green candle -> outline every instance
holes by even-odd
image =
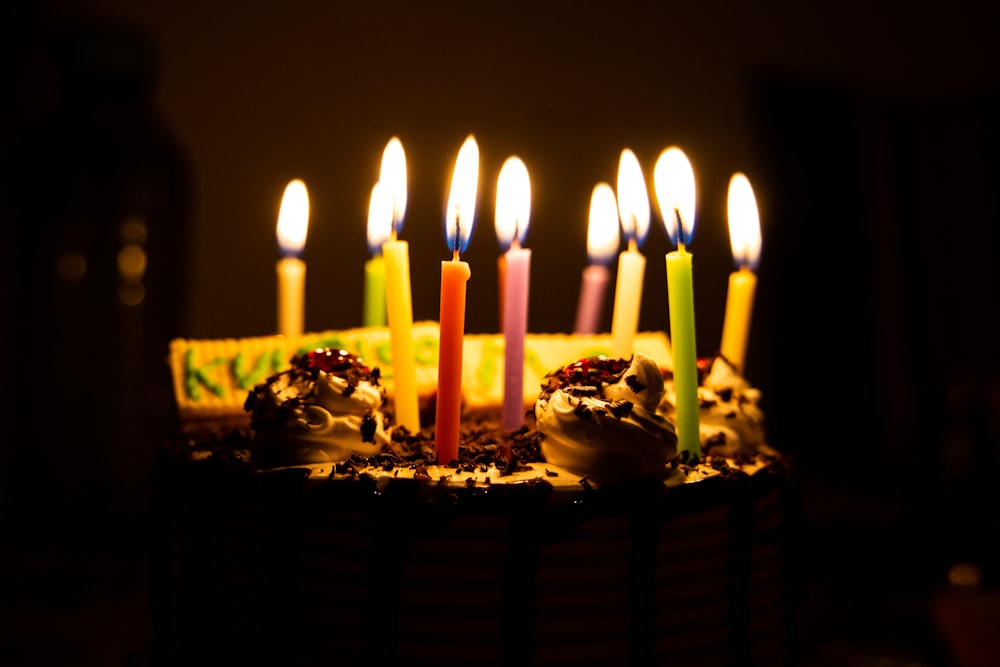
[[[692,256],[681,244],[677,250],[666,254],[666,263],[670,332],[674,369],[674,384],[676,399],[676,427],[679,441],[678,448],[682,455],[695,460],[700,454],[700,439],[698,385],[692,269]]]
[[[666,265],[670,334],[673,355],[675,402],[675,424],[678,436],[678,447],[682,460],[691,461],[699,459],[701,450],[699,417],[698,380],[692,269],[692,255],[685,249],[693,237],[695,214],[695,187],[693,170],[685,154],[678,147],[670,147],[661,154],[654,168],[654,180],[656,195],[667,234],[677,250],[666,254]]]
[[[368,327],[385,327],[387,322],[386,313],[386,289],[385,266],[383,256],[379,254],[364,262],[364,293],[363,326]]]

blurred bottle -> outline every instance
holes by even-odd
[[[12,266],[10,336],[14,382],[7,411],[13,427],[25,435],[8,443],[9,487],[19,516],[23,509],[56,512],[65,527],[74,513],[87,517],[81,530],[94,534],[117,519],[139,518],[148,498],[155,448],[170,418],[172,396],[165,364],[168,339],[184,333],[190,187],[186,160],[154,107],[154,50],[143,34],[115,26],[76,28],[62,36],[57,51],[56,95],[51,114],[28,132],[13,165],[14,183],[10,229]]]

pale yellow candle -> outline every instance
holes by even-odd
[[[629,244],[629,248],[619,254],[619,259],[612,322],[612,357],[629,359],[633,353],[634,338],[637,332],[645,266],[645,257],[638,252],[633,242]]]
[[[759,216],[752,187],[746,176],[737,172],[731,179],[728,196],[728,218],[732,253],[738,269],[730,274],[720,352],[741,374],[745,369],[745,361],[751,323],[757,279],[755,272],[762,246]]]
[[[612,319],[612,356],[625,359],[632,357],[634,341],[638,326],[642,297],[646,258],[637,251],[647,234],[651,217],[649,199],[642,170],[634,153],[626,147],[620,155],[617,184],[617,200],[619,216],[623,232],[627,242],[627,250],[620,252]]]
[[[305,244],[308,226],[309,206],[307,189],[303,181],[295,179],[286,186],[283,196],[277,224],[277,237],[279,246],[284,256],[276,264],[277,284],[277,325],[278,333],[285,336],[297,336],[303,334],[304,324],[304,296],[306,264],[300,257]]]

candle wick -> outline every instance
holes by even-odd
[[[460,248],[460,236],[461,232],[459,211],[456,209],[455,224],[455,228],[453,250],[453,255],[457,258]]]

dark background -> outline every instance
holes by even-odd
[[[765,238],[747,374],[763,390],[772,443],[792,456],[803,497],[803,662],[816,665],[971,665],[962,649],[985,634],[997,646],[997,484],[1000,393],[997,277],[1000,78],[996,32],[1000,11],[989,3],[841,2],[826,8],[798,3],[510,2],[489,6],[473,3],[178,2],[9,2],[3,6],[2,190],[3,312],[0,467],[5,579],[0,588],[0,661],[7,665],[151,663],[145,581],[153,459],[171,412],[162,364],[169,338],[262,335],[274,331],[275,227],[282,189],[291,178],[304,178],[310,192],[306,328],[343,328],[360,324],[367,202],[386,140],[398,135],[407,151],[410,201],[402,237],[410,242],[415,318],[436,320],[444,202],[456,153],[466,135],[475,133],[481,149],[480,205],[466,259],[472,267],[467,329],[496,330],[496,243],[492,222],[496,175],[508,154],[522,157],[532,178],[532,282],[529,327],[542,333],[571,330],[582,268],[590,191],[598,181],[614,182],[621,148],[634,149],[648,177],[661,150],[678,144],[693,162],[698,190],[694,277],[699,354],[711,354],[718,344],[730,257],[725,214],[726,187],[733,171],[745,171],[756,191]],[[640,328],[668,328],[662,255],[671,249],[654,204]],[[114,267],[120,249],[139,243],[149,262],[140,281],[124,281]],[[948,574],[975,572],[979,586],[955,588]]]

